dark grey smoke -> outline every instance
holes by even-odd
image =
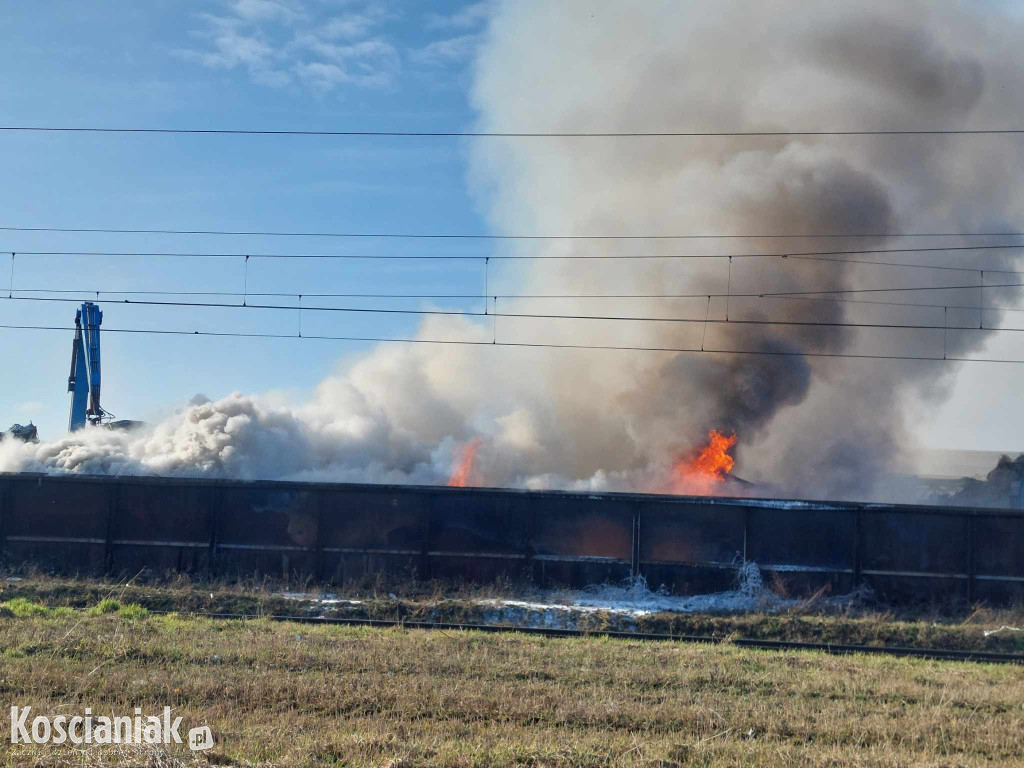
[[[1023,109],[1014,81],[1022,72],[1018,20],[991,7],[950,2],[832,4],[733,2],[694,5],[654,1],[641,4],[512,2],[500,4],[480,66],[475,95],[485,129],[514,125],[524,130],[603,131],[716,131],[962,128],[1019,125]],[[654,233],[781,233],[807,236],[779,239],[600,242],[608,252],[710,253],[835,250],[964,244],[960,239],[814,238],[815,234],[1014,229],[1022,211],[1015,170],[1021,157],[1019,143],[996,137],[802,137],[793,138],[597,140],[477,146],[476,162],[494,222],[505,230],[640,235]],[[632,389],[617,398],[634,440],[628,466],[643,466],[688,449],[712,427],[739,433],[740,470],[800,495],[862,498],[886,492],[879,480],[910,467],[914,437],[905,417],[916,405],[943,397],[957,368],[939,363],[843,361],[820,357],[680,355],[635,370]],[[528,277],[536,288],[595,293],[690,293],[731,291],[741,293],[972,284],[980,274],[777,259],[733,260],[730,278],[724,262],[632,262],[599,269],[569,261],[553,269],[542,264]],[[877,331],[823,327],[709,326],[705,333],[666,324],[649,327],[650,345],[751,351],[922,356],[968,356],[986,345],[985,334],[928,330]],[[803,300],[745,298],[711,302],[711,318],[822,323],[944,324],[944,310]],[[978,290],[854,295],[845,298],[978,305]],[[930,263],[1013,268],[1013,252],[929,254]],[[629,302],[629,314],[702,316],[703,301]],[[551,255],[595,251],[594,241],[555,244]],[[832,257],[925,263],[915,254]],[[978,311],[958,311],[949,316],[950,325],[977,324]],[[576,309],[598,313],[596,304],[580,301]],[[587,337],[586,328],[577,324],[570,335]]]

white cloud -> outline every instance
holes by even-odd
[[[330,90],[341,84],[351,82],[349,74],[339,65],[319,62],[303,63],[295,65],[295,72],[302,79],[318,90]]]
[[[305,44],[327,61],[298,62],[294,67],[294,71],[300,78],[319,90],[329,90],[341,84],[352,84],[367,87],[381,87],[390,85],[401,66],[399,54],[391,44],[381,40],[367,40],[349,45],[338,45],[316,40],[305,40]]]
[[[397,20],[401,14],[379,3],[371,3],[360,10],[346,13],[332,17],[319,27],[317,34],[326,39],[336,39],[355,40],[367,37],[373,29],[387,22]]]
[[[233,69],[243,65],[255,82],[276,87],[287,85],[291,78],[288,74],[278,69],[283,56],[274,46],[257,36],[240,32],[240,26],[232,20],[208,16],[206,20],[212,29],[206,36],[211,47],[205,50],[186,49],[174,51],[181,58],[212,69]]]
[[[364,14],[346,14],[331,19],[320,28],[320,35],[325,38],[330,39],[344,38],[349,40],[364,37],[378,21]]]
[[[292,8],[273,0],[236,0],[232,7],[238,16],[247,20],[258,21],[280,20],[286,23],[292,23],[304,15],[302,7]]]
[[[398,16],[376,2],[333,16],[314,15],[298,0],[233,0],[226,15],[198,14],[203,26],[191,34],[205,45],[174,51],[179,58],[213,69],[245,68],[253,82],[272,87],[284,87],[295,81],[302,82],[319,91],[328,91],[345,84],[363,87],[387,87],[401,69],[401,57],[394,45],[379,35],[371,35],[375,27]]]
[[[200,19],[207,25],[207,29],[190,32],[193,37],[203,38],[212,34],[211,30],[218,30],[222,32],[233,31],[237,30],[243,26],[243,20],[237,16],[221,16],[211,13],[203,12],[196,15]]]
[[[356,58],[379,58],[398,59],[397,50],[389,43],[380,39],[370,39],[350,44],[338,44],[326,42],[310,34],[296,41],[297,45],[305,47],[326,58],[335,61],[350,60]]]
[[[436,66],[461,62],[471,57],[480,43],[480,36],[475,34],[469,34],[446,39],[434,41],[423,48],[411,51],[409,55],[412,60],[420,64],[430,66]]]
[[[451,36],[431,42],[422,48],[414,49],[409,52],[410,60],[424,67],[438,67],[459,64],[472,57],[481,43],[482,35],[477,29],[485,23],[492,10],[492,1],[470,3],[453,14],[446,15],[431,13],[426,16],[426,25],[427,29],[448,30]]]
[[[287,86],[292,82],[292,77],[288,72],[277,70],[265,69],[256,69],[251,72],[251,76],[254,82],[271,87],[280,88]]]
[[[206,54],[210,66],[217,66],[232,67],[240,63],[256,66],[264,65],[275,54],[271,47],[255,38],[238,35],[226,35],[217,38],[214,43],[217,49],[216,53]]]
[[[482,24],[487,18],[491,10],[491,2],[477,2],[466,6],[453,14],[447,15],[433,13],[427,14],[426,27],[434,29],[470,29]]]

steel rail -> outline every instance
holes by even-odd
[[[580,637],[604,637],[655,642],[677,642],[714,645],[725,644],[760,650],[795,651],[817,651],[835,655],[867,654],[932,660],[1024,664],[1024,654],[1001,653],[997,652],[885,646],[874,646],[723,637],[700,635],[680,635],[634,632],[618,630],[553,628],[502,624],[469,624],[421,621],[397,619],[393,620],[313,616],[235,614],[231,613],[188,613],[192,616],[221,620],[242,620],[265,619],[273,621],[312,624],[452,631],[475,631],[497,633],[515,633],[551,637],[575,638]],[[171,613],[164,611],[152,611],[153,615]]]

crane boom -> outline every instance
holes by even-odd
[[[73,347],[70,375],[68,381],[68,390],[72,395],[69,429],[75,431],[89,424],[99,424],[107,413],[100,407],[101,379],[100,350],[100,327],[102,320],[102,313],[97,304],[86,301],[76,313],[75,323],[76,329]]]

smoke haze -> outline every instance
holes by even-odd
[[[857,499],[892,496],[888,475],[913,468],[912,424],[945,396],[957,367],[939,362],[835,359],[828,355],[966,356],[984,348],[985,333],[941,330],[942,325],[979,326],[978,310],[944,311],[942,304],[978,306],[979,290],[847,294],[845,298],[940,305],[911,307],[831,301],[835,296],[761,297],[765,293],[976,284],[979,272],[916,269],[789,258],[571,260],[554,257],[786,253],[965,244],[960,238],[907,239],[882,236],[902,232],[1014,231],[1024,212],[1019,182],[1021,142],[1013,136],[795,137],[480,139],[470,146],[470,184],[495,233],[557,235],[786,234],[789,238],[510,240],[499,253],[552,257],[532,262],[495,262],[491,284],[524,294],[623,295],[697,294],[696,298],[500,299],[497,312],[666,318],[664,322],[498,318],[494,325],[433,316],[422,324],[419,337],[685,349],[683,353],[386,345],[322,382],[311,401],[288,409],[243,394],[195,404],[157,426],[133,434],[94,430],[42,445],[0,444],[0,469],[443,484],[468,441],[482,437],[475,470],[484,485],[662,491],[674,459],[694,451],[712,428],[737,433],[737,473],[780,495]],[[472,97],[480,132],[597,132],[971,129],[1020,125],[1024,111],[1017,84],[1024,73],[1020,22],[989,4],[934,2],[820,4],[792,1],[695,3],[512,0],[497,3],[476,63]],[[841,259],[1014,268],[1011,251],[831,256]],[[929,330],[672,322],[669,318],[940,326]],[[994,288],[985,298],[1005,305],[1018,299],[1015,291]],[[701,348],[772,354],[700,353]],[[878,237],[815,238],[864,232]],[[1001,319],[988,310],[986,326]]]

